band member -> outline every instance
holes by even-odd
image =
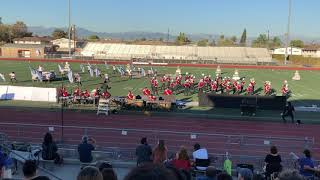
[[[167,78],[165,75],[160,79],[161,85],[161,90],[164,90],[166,88],[166,84]]]
[[[79,73],[75,73],[74,78],[75,78],[75,82],[79,84],[77,85],[81,85],[82,87],[81,77]]]
[[[286,80],[285,80],[281,90],[282,92],[282,96],[287,96],[289,92],[288,84]]]
[[[11,83],[13,83],[13,81],[17,82],[16,76],[15,72],[12,72],[9,74]]]
[[[64,97],[68,97],[68,93],[66,89],[64,88],[66,87],[62,87],[60,91],[61,91],[61,95]]]
[[[168,88],[164,90],[164,95],[172,95],[172,90],[171,90]]]
[[[217,92],[218,88],[217,81],[212,81],[211,84],[211,91],[213,92]]]
[[[155,101],[156,100],[156,96],[155,96],[152,94],[151,93],[148,97],[148,100],[151,101]]]
[[[104,74],[104,83],[108,83],[110,80],[109,75],[108,74]]]
[[[255,85],[256,83],[254,78],[252,78],[251,80],[250,78],[250,83],[252,87],[252,91],[253,93],[255,89]]]
[[[127,97],[128,100],[133,100],[134,98],[134,96],[132,92],[130,91],[129,90]]]
[[[142,90],[144,95],[146,96],[150,96],[151,95],[151,91],[146,87]]]
[[[204,88],[205,84],[204,80],[202,79],[201,78],[198,84],[198,90],[199,94],[203,93]]]
[[[247,91],[247,95],[252,95],[253,93],[253,87],[251,83],[249,83],[249,85],[246,90]]]
[[[42,75],[43,69],[39,64],[38,68],[38,72]]]
[[[89,98],[90,96],[90,94],[88,90],[85,90],[83,93],[83,97],[85,98]]]
[[[153,94],[158,95],[158,81],[155,77],[152,85],[153,87]]]
[[[81,94],[80,88],[76,88],[74,91],[73,96],[80,96]]]
[[[113,65],[112,67],[113,69],[113,74],[116,74],[116,66]]]
[[[226,87],[226,93],[229,94],[230,94],[230,92],[232,89],[232,83],[229,81],[228,80]]]
[[[183,87],[184,85],[184,94],[188,96],[190,92],[190,90],[191,84],[190,79],[188,79],[184,82]]]
[[[111,96],[111,94],[106,90],[102,93],[102,97],[106,99],[109,99]]]
[[[264,85],[264,91],[265,95],[271,95],[271,82],[270,81],[266,81]]]
[[[245,78],[242,78],[241,80],[241,84],[240,82],[241,86],[240,89],[240,93],[242,93],[244,89],[245,83]]]

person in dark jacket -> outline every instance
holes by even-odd
[[[141,143],[136,149],[137,162],[137,166],[139,166],[144,163],[147,162],[151,162],[152,148],[148,145],[147,140],[147,138],[145,137],[141,139]]]
[[[82,139],[82,143],[78,145],[78,150],[80,161],[80,162],[84,163],[88,163],[92,162],[93,158],[92,155],[92,151],[95,150],[94,143],[95,145],[95,140],[91,138],[89,140],[88,136],[84,136]]]
[[[270,149],[270,154],[268,154],[265,158],[266,169],[266,173],[265,174],[268,179],[270,179],[272,174],[274,173],[281,172],[282,170],[281,160],[281,156],[279,155],[276,147],[274,146],[273,145]]]
[[[47,160],[54,160],[58,158],[59,158],[59,156],[57,152],[58,150],[58,148],[56,144],[53,140],[53,138],[52,136],[49,132],[45,134],[43,143],[42,144],[42,159]]]

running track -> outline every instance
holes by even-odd
[[[261,136],[261,138],[247,138],[247,144],[263,144],[263,137],[298,138],[302,139],[305,137],[315,137],[315,143],[312,149],[317,159],[320,157],[320,144],[318,140],[320,137],[319,125],[299,125],[263,122],[257,122],[216,120],[203,118],[194,118],[171,116],[163,117],[140,115],[126,115],[96,116],[94,112],[76,112],[66,111],[64,114],[64,126],[96,127],[101,128],[156,130],[173,131],[166,133],[158,133],[129,131],[127,136],[121,135],[121,131],[109,130],[88,130],[85,132],[97,140],[97,144],[101,147],[119,147],[125,149],[129,149],[133,151],[140,138],[144,136],[148,137],[150,144],[154,144],[157,139],[164,139],[169,149],[176,151],[182,144],[191,150],[194,143],[198,142],[204,146],[212,153],[223,153],[227,151],[235,155],[243,155],[262,156],[268,153],[268,147],[264,146],[253,146],[247,145],[243,147],[237,143],[237,138],[230,139],[234,142],[226,146],[226,141],[230,140],[224,136],[216,136],[198,135],[196,139],[191,139],[189,134],[179,134],[174,132],[186,132],[220,134],[241,136],[242,135]],[[42,110],[36,112],[29,110],[22,110],[11,108],[2,108],[0,111],[0,123],[21,123],[39,125],[61,125],[61,112],[48,111]],[[0,132],[6,133],[11,140],[16,139],[28,141],[34,143],[41,143],[44,133],[48,131],[48,127],[5,125],[0,125]],[[292,151],[298,153],[302,152],[303,146],[303,142],[294,140],[280,140],[278,141],[272,141],[279,147],[280,153],[287,154]],[[76,145],[80,142],[81,138],[85,131],[83,129],[71,128],[64,128],[64,139],[66,144]],[[55,128],[54,137],[58,140],[61,136],[61,128]],[[280,146],[287,146],[282,148]]]

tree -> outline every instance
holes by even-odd
[[[54,39],[67,38],[68,35],[69,34],[61,29],[55,29],[52,33],[53,40]]]
[[[271,44],[270,42],[270,46],[268,47],[273,48],[277,48],[281,47],[281,45],[282,43],[280,38],[276,36],[276,37],[273,38]]]
[[[211,43],[209,43],[209,46],[216,46],[216,41],[213,39]]]
[[[9,26],[4,24],[0,24],[0,42],[9,42],[10,40],[9,41],[10,37],[10,33],[9,35],[10,31],[10,27]]]
[[[236,36],[233,36],[229,39],[234,43],[232,44],[236,44],[237,38]]]
[[[189,38],[187,37],[186,37],[185,33],[180,32],[179,35],[180,36],[177,36],[176,40],[176,44],[180,45],[184,45],[191,42]]]
[[[96,35],[92,35],[88,37],[88,40],[93,40],[93,41],[101,39]]]
[[[203,47],[208,46],[208,44],[209,40],[207,39],[201,39],[203,40],[199,40],[197,44],[198,46],[202,46]]]
[[[268,43],[267,35],[265,34],[260,34],[257,39],[256,39],[252,42],[252,46],[255,47],[267,47]]]
[[[234,46],[237,38],[234,36],[230,38],[225,38],[225,37],[224,35],[220,35],[219,39],[217,43],[218,46]]]
[[[159,41],[163,42],[163,38],[161,37],[160,36]]]
[[[294,47],[303,48],[304,46],[304,42],[301,40],[293,40],[290,42],[290,46]]]
[[[247,32],[245,28],[244,30],[241,37],[240,41],[240,45],[242,46],[246,46],[247,34]]]
[[[28,32],[28,29],[25,23],[21,21],[17,21],[16,23],[11,26],[11,31],[10,31],[12,34],[12,38],[19,38],[28,37],[32,36],[32,33]]]

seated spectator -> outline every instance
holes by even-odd
[[[206,172],[205,176],[199,176],[199,177],[197,176],[196,180],[216,180],[218,172],[213,166],[209,166],[206,171]]]
[[[56,144],[53,140],[53,138],[51,134],[50,133],[46,133],[44,137],[44,140],[42,144],[42,159],[47,160],[56,160],[58,162],[60,161],[60,157],[58,153],[57,154],[58,149]]]
[[[231,176],[227,173],[224,172],[217,175],[217,180],[233,180],[232,176]]]
[[[86,136],[85,135],[82,139],[82,143],[78,145],[78,150],[80,161],[80,162],[84,163],[88,163],[92,162],[93,158],[92,155],[92,151],[95,150],[94,143],[95,145],[95,140]]]
[[[158,164],[162,164],[166,159],[167,161],[167,151],[168,151],[166,146],[165,145],[164,140],[159,140],[158,146],[153,150],[153,155],[152,153],[153,159],[153,163]]]
[[[28,160],[26,161],[25,162],[23,166],[23,170],[24,178],[26,180],[47,180],[50,178],[43,176],[37,176],[37,166],[35,161]]]
[[[201,148],[200,144],[196,143],[194,146],[193,159],[195,163],[196,169],[201,170],[206,170],[209,165],[210,165],[210,161],[208,157],[208,153],[206,149],[205,148]]]
[[[97,166],[103,177],[103,180],[117,180],[117,175],[113,168],[111,164],[107,162],[98,162],[96,166]]]
[[[300,175],[298,171],[294,170],[286,170],[282,171],[279,175],[277,179],[280,180],[304,180],[304,177]]]
[[[187,152],[186,148],[182,147],[181,147],[180,151],[177,153],[176,157],[177,158],[172,161],[173,166],[178,169],[182,169],[188,171],[192,168],[191,167],[190,159]]]
[[[246,168],[240,168],[238,171],[238,180],[252,180],[253,178],[253,173],[250,169]]]
[[[177,179],[173,173],[162,165],[157,165],[150,163],[145,163],[133,169],[126,175],[125,180],[175,180]]]
[[[102,174],[100,172],[96,167],[88,166],[84,168],[79,172],[79,173],[77,177],[77,180],[103,180]]]
[[[310,168],[314,168],[314,162],[311,158],[311,154],[310,150],[307,149],[303,152],[305,156],[304,158],[299,158],[298,160],[300,168],[300,174],[307,178],[309,178],[313,177],[314,172],[307,169]]]
[[[137,164],[137,166],[141,165],[143,163],[148,162],[152,162],[151,159],[152,152],[152,148],[148,145],[147,140],[147,138],[145,137],[143,138],[142,138],[140,142],[142,143],[136,148]]]
[[[277,148],[274,146],[273,145],[270,149],[270,154],[268,154],[265,158],[266,172],[265,174],[267,178],[270,178],[272,173],[279,172],[282,170],[281,161],[281,157],[278,153]]]

